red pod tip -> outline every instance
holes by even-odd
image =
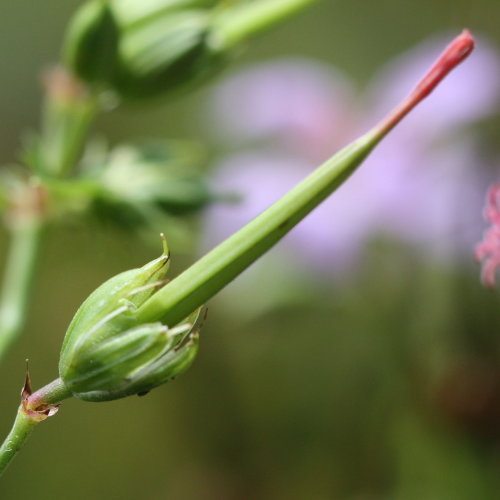
[[[465,28],[461,34],[452,41],[446,48],[434,64],[417,85],[408,97],[399,105],[383,120],[379,124],[376,129],[382,136],[388,132],[421,101],[431,93],[441,81],[445,78],[447,74],[467,58],[474,48],[475,43],[472,34]]]
[[[435,63],[417,86],[414,92],[417,102],[429,95],[444,77],[464,60],[467,58],[474,48],[474,39],[469,31],[465,30],[449,44]]]

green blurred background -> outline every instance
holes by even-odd
[[[368,248],[361,272],[341,288],[306,281],[307,300],[292,300],[265,312],[252,310],[252,293],[259,295],[258,288],[241,295],[233,284],[210,304],[210,315],[203,332],[200,355],[191,370],[172,384],[157,389],[147,396],[100,404],[67,401],[57,416],[41,426],[1,481],[1,500],[48,499],[175,499],[184,500],[265,499],[437,499],[496,499],[500,490],[500,295],[481,288],[476,264],[451,269],[420,260],[412,251],[382,240]],[[337,65],[363,86],[379,65],[432,34],[468,27],[500,45],[500,5],[498,0],[351,0],[325,1],[254,42],[237,60],[236,66],[280,56],[306,56]],[[100,282],[125,269],[137,266],[155,257],[159,250],[127,232],[76,220],[47,230],[31,313],[25,332],[0,367],[1,434],[8,432],[17,406],[24,373],[24,358],[29,358],[34,386],[39,387],[57,376],[58,353],[65,329],[78,305]],[[23,133],[37,127],[41,95],[39,72],[57,59],[65,25],[79,3],[74,0],[2,2],[1,30],[0,161],[6,164],[16,159]],[[101,117],[94,128],[114,142],[152,136],[206,140],[199,122],[207,88],[166,103],[127,107]],[[173,275],[194,260],[194,245],[174,252]],[[492,145],[499,137],[498,118],[483,126]],[[0,257],[5,257],[6,235],[1,233]]]

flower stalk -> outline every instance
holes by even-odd
[[[44,97],[40,138],[27,152],[26,159],[33,172],[47,184],[67,178],[70,174],[80,158],[91,123],[100,109],[100,90],[86,85],[63,67],[55,67],[43,75]],[[11,240],[0,297],[0,360],[23,328],[36,270],[37,257],[46,219],[43,204],[46,193],[33,177],[25,182],[20,195],[14,197],[9,193],[0,193],[0,207],[8,211],[7,222]],[[92,46],[90,51],[93,55],[101,46]],[[65,188],[66,194],[73,185],[69,183]],[[90,50],[87,44],[84,49]]]
[[[7,467],[25,443],[32,432],[39,423],[56,414],[58,410],[60,402],[71,395],[59,378],[35,393],[32,393],[30,377],[27,368],[25,383],[21,393],[21,402],[13,425],[10,432],[0,448],[0,477]]]
[[[40,174],[55,177],[63,177],[68,175],[77,162],[82,150],[90,125],[98,110],[97,100],[83,84],[61,67],[55,67],[44,74],[43,82],[45,87],[45,99],[42,116],[42,129],[39,155],[36,167]]]
[[[0,475],[3,473],[12,460],[22,447],[36,426],[39,422],[26,413],[20,404],[12,429],[0,448]]]
[[[47,217],[48,194],[46,189],[36,177],[32,177],[20,183],[6,195],[6,223],[11,239],[0,296],[0,360],[20,333],[24,325],[36,271],[39,250]],[[38,143],[28,158],[34,171],[41,178],[48,176],[60,178],[66,176],[75,165],[80,155],[91,122],[97,110],[97,103],[80,82],[60,68],[56,68],[45,75],[45,99],[42,117],[42,132]]]
[[[11,238],[0,298],[0,360],[23,328],[31,294],[39,249],[44,224],[43,216],[45,197],[43,189],[35,183],[23,187],[14,199],[9,200],[9,207],[6,220]]]

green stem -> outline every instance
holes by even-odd
[[[83,145],[92,121],[98,111],[98,105],[94,96],[90,95],[80,82],[61,68],[57,68],[46,75],[46,93],[42,116],[41,152],[38,167],[42,173],[55,177],[61,177],[67,175],[77,162],[82,150]]]
[[[0,448],[0,477],[15,456],[22,447],[38,423],[47,419],[57,411],[57,404],[63,400],[69,398],[71,395],[60,378],[55,380],[41,389],[29,396],[19,407],[15,421],[10,432]],[[47,409],[52,406],[52,413],[46,413]]]
[[[0,476],[3,473],[14,457],[22,447],[36,426],[40,421],[32,417],[24,411],[23,406],[20,404],[14,424],[9,434],[0,448]]]
[[[226,50],[236,46],[254,36],[273,27],[278,23],[290,17],[296,13],[313,4],[318,2],[318,0],[260,0],[235,6],[222,10],[216,15],[212,24],[216,38],[217,49]]]
[[[30,395],[28,399],[28,408],[35,409],[43,405],[52,405],[57,404],[66,399],[72,396],[72,394],[63,382],[61,378],[58,378]]]
[[[0,359],[23,328],[30,296],[33,286],[33,279],[35,271],[37,258],[43,227],[43,222],[37,217],[31,217],[25,220],[21,220],[12,226],[11,231],[12,238],[6,264],[4,280],[2,287],[0,302]]]
[[[91,122],[98,108],[95,100],[80,83],[62,69],[58,67],[46,76],[46,94],[39,156],[36,167],[40,173],[58,177],[65,176],[77,161]],[[14,203],[10,232],[12,239],[6,265],[4,281],[0,297],[0,359],[23,328],[34,277],[37,258],[44,222],[44,212],[43,200],[36,200],[38,189],[34,182],[31,188],[28,183],[25,191],[27,199],[6,200]],[[33,201],[36,206],[29,206]]]

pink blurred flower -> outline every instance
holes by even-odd
[[[484,212],[485,219],[491,222],[491,227],[487,230],[481,243],[476,246],[475,253],[476,257],[479,261],[483,261],[482,278],[485,285],[491,287],[495,286],[495,276],[496,272],[500,266],[500,183],[490,187],[487,197],[487,203]]]
[[[294,230],[286,240],[289,248],[302,260],[317,264],[320,271],[337,269],[355,261],[369,238],[381,233],[415,244],[448,262],[451,255],[461,251],[467,255],[479,237],[481,222],[479,216],[485,182],[480,170],[481,157],[474,132],[468,126],[494,113],[496,104],[500,101],[500,56],[492,47],[480,41],[473,57],[449,76],[445,82],[388,136],[354,176]],[[209,113],[211,130],[228,146],[238,148],[239,152],[226,157],[218,164],[214,182],[219,189],[240,192],[243,198],[242,204],[215,206],[207,215],[205,245],[211,246],[224,239],[276,200],[340,147],[364,132],[409,91],[439,53],[444,41],[440,39],[425,42],[382,69],[363,97],[356,94],[354,84],[338,70],[307,60],[282,60],[252,67],[221,83],[214,91]]]

